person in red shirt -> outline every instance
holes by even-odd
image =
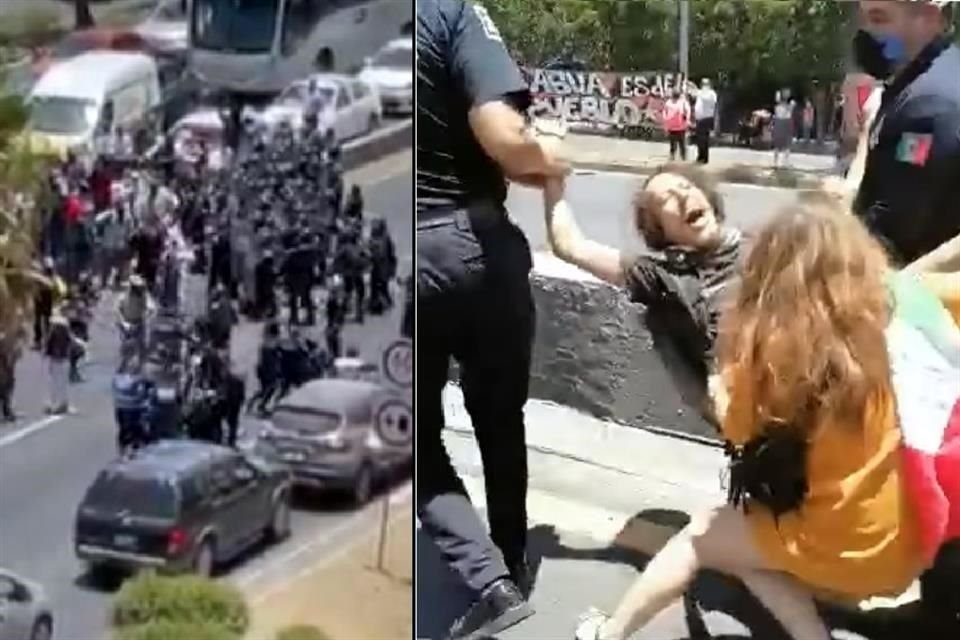
[[[663,110],[663,125],[669,139],[670,151],[670,161],[675,161],[678,150],[681,160],[685,161],[687,157],[686,135],[691,123],[691,108],[688,100],[679,89],[673,89],[670,99],[665,102]]]
[[[108,168],[103,160],[98,159],[90,178],[90,183],[93,199],[94,211],[99,214],[112,206],[112,188],[113,178],[112,173]]]

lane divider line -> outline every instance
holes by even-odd
[[[13,444],[27,437],[44,429],[66,417],[62,415],[52,415],[30,424],[19,430],[0,438],[0,448]]]

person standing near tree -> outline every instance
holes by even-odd
[[[669,158],[671,162],[675,160],[678,152],[681,160],[685,161],[687,157],[686,135],[691,123],[691,111],[689,102],[679,88],[674,88],[669,99],[665,102],[663,110],[663,127],[667,134],[669,143]]]
[[[772,122],[773,162],[774,168],[789,167],[790,163],[790,153],[795,131],[794,120],[795,103],[790,97],[789,89],[784,89],[775,93],[775,103]]]
[[[708,164],[711,139],[711,135],[714,130],[718,98],[716,92],[712,89],[710,78],[702,78],[701,86],[697,94],[694,107],[695,131],[697,150],[697,163]]]

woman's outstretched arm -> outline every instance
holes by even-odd
[[[622,253],[617,249],[585,237],[577,224],[571,209],[564,198],[565,179],[547,179],[544,190],[544,207],[547,236],[552,250],[559,258],[580,268],[600,279],[616,286],[624,286],[626,282]]]

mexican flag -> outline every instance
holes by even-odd
[[[960,539],[960,330],[938,298],[926,289],[918,278],[901,271],[891,279],[895,305],[892,321],[885,333],[902,439],[904,486],[918,519],[924,556],[932,563],[937,551],[947,540]]]

